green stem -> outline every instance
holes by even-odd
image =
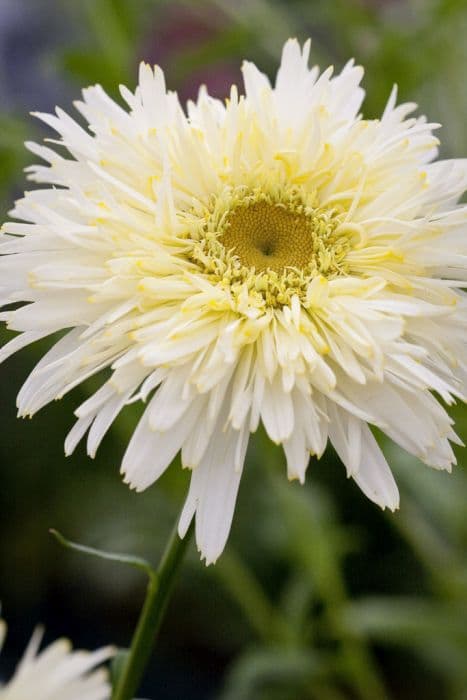
[[[168,600],[174,584],[175,577],[194,528],[192,524],[184,539],[180,539],[175,528],[166,547],[157,571],[149,574],[149,581],[145,600],[131,644],[129,652],[113,691],[112,700],[133,700],[150,657],[157,634],[161,624]]]

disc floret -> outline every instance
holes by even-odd
[[[321,207],[315,191],[307,192],[297,186],[272,192],[257,188],[240,187],[226,189],[211,201],[204,211],[190,214],[188,222],[190,246],[188,252],[190,259],[198,265],[211,282],[230,292],[237,308],[244,305],[246,294],[251,305],[257,307],[280,307],[290,305],[294,295],[304,300],[309,285],[316,276],[331,278],[347,272],[346,256],[351,248],[354,231],[345,225],[345,214],[337,208]]]

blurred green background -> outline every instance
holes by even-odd
[[[310,464],[306,487],[287,483],[283,454],[259,432],[251,442],[231,536],[225,553],[215,567],[204,568],[191,546],[140,696],[163,700],[296,700],[393,699],[459,700],[467,698],[467,452],[458,450],[459,465],[451,476],[430,470],[386,441],[383,445],[401,488],[401,510],[395,515],[384,513],[365,499],[332,452]],[[81,87],[98,81],[116,97],[118,83],[135,84],[139,59],[163,65],[170,88],[178,90],[183,99],[194,96],[201,81],[217,96],[225,95],[231,82],[240,82],[239,62],[247,57],[272,74],[287,36],[313,37],[313,62],[340,67],[352,55],[367,68],[365,116],[379,115],[394,81],[399,84],[401,100],[416,100],[433,121],[442,121],[443,156],[467,156],[467,44],[467,3],[463,0],[259,0],[168,2],[153,0],[0,0],[0,209],[2,218],[24,187],[22,168],[30,161],[22,141],[47,135],[28,115],[29,110],[52,110],[57,103],[69,111]],[[157,561],[184,498],[188,477],[176,464],[145,494],[133,494],[120,481],[118,466],[140,408],[130,406],[114,426],[94,462],[80,449],[72,459],[63,458],[63,440],[73,421],[72,412],[97,381],[93,380],[27,422],[15,419],[15,396],[30,369],[50,343],[45,341],[9,360],[0,370],[1,546],[1,600],[10,631],[0,671],[7,674],[38,620],[46,624],[48,639],[68,634],[76,645],[91,648],[110,641],[127,645],[143,598],[144,582],[134,571],[62,550],[47,533],[52,525],[73,539],[102,548],[136,553]],[[459,434],[467,441],[466,408],[454,408]]]

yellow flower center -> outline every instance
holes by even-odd
[[[228,216],[219,240],[227,250],[231,250],[245,266],[255,268],[258,272],[270,269],[279,273],[288,267],[302,269],[308,266],[314,255],[313,218],[287,208],[281,203],[271,203],[261,201],[246,205],[239,205]]]
[[[235,306],[244,308],[253,306],[261,310],[289,305],[294,295],[305,301],[310,282],[319,275],[329,278],[345,273],[347,269],[345,258],[354,243],[355,232],[352,225],[345,224],[345,213],[335,208],[321,207],[314,192],[307,192],[297,187],[283,188],[273,192],[239,186],[227,189],[212,200],[207,207],[203,206],[185,213],[184,219],[187,232],[184,239],[189,245],[187,255],[213,283],[229,291]]]

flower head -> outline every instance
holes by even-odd
[[[29,167],[29,178],[40,185],[17,202],[11,216],[22,223],[5,223],[1,253],[2,303],[29,302],[0,315],[19,335],[3,348],[0,359],[43,336],[70,328],[34,369],[17,397],[20,415],[32,414],[103,368],[111,368],[109,379],[76,412],[78,420],[65,441],[68,454],[88,431],[87,448],[91,456],[123,406],[140,398],[148,404],[123,457],[124,481],[140,491],[156,481],[180,449],[183,465],[192,470],[191,484],[179,528],[182,536],[195,515],[197,544],[208,564],[219,556],[228,536],[249,437],[262,421],[270,439],[284,447],[289,478],[303,482],[310,455],[321,457],[329,437],[351,476],[370,499],[393,510],[398,506],[398,489],[368,424],[374,425],[430,466],[447,470],[455,460],[449,441],[457,441],[451,420],[433,392],[449,403],[464,394],[467,317],[463,287],[467,278],[466,206],[457,203],[467,184],[466,160],[434,161],[438,141],[426,119],[410,117],[414,104],[397,105],[394,89],[381,119],[365,120],[359,113],[364,94],[359,84],[364,72],[350,61],[338,76],[308,66],[310,43],[286,42],[274,86],[251,62],[243,65],[245,96],[233,86],[225,103],[210,97],[204,88],[184,112],[175,93],[167,92],[162,71],[142,63],[136,93],[120,88],[129,111],[112,101],[99,86],[86,89],[76,106],[89,125],[84,128],[58,108],[55,115],[37,115],[59,134],[59,151],[43,145],[27,144],[46,164]]]
[[[0,685],[0,700],[110,700],[111,690],[105,669],[96,669],[114,653],[111,647],[103,648],[94,652],[72,651],[68,640],[62,639],[56,641],[42,651],[38,652],[42,636],[42,630],[37,629],[33,635],[25,653],[10,681],[4,685]],[[0,619],[0,647],[3,642],[6,632],[6,624]]]

